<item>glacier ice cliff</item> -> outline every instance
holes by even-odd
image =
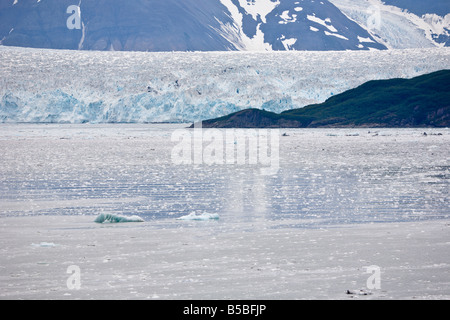
[[[28,122],[39,123],[105,123],[190,122],[217,117],[247,108],[257,108],[278,112],[324,101],[331,96],[358,86],[367,81],[400,77],[407,78],[444,69],[450,69],[450,48],[435,48],[379,51],[285,52],[171,52],[161,53],[77,51],[0,47],[0,123]]]

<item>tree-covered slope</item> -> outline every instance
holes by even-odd
[[[255,109],[244,110],[221,118],[205,121],[203,127],[240,127],[244,128],[267,127],[448,127],[450,123],[450,70],[444,70],[410,79],[398,79],[370,81],[356,88],[335,96],[320,104],[312,105],[303,108],[291,110],[278,114]]]

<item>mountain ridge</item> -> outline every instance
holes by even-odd
[[[308,0],[130,0],[125,2],[120,0],[77,0],[78,4],[71,0],[3,0],[0,4],[0,45],[25,47],[78,50],[123,51],[210,51],[321,50],[380,50],[396,47],[396,43],[402,42],[411,43],[410,47],[430,47],[440,45],[450,45],[450,17],[430,16],[426,21],[416,15],[413,22],[421,26],[411,26],[412,20],[403,20],[394,25],[387,19],[381,21],[386,28],[374,29],[370,27],[365,5],[359,0],[350,3],[350,13],[339,5],[344,1],[330,0],[316,1]],[[70,5],[80,6],[79,28],[68,29],[66,22],[72,15],[66,11]],[[440,5],[434,10],[424,10],[424,4],[417,4],[410,9],[415,12],[429,11],[446,12],[446,7],[442,0],[436,0]],[[370,0],[383,10],[391,11],[390,6]],[[392,34],[392,28],[399,29],[394,39],[385,39]],[[433,24],[432,31],[424,32],[420,27],[427,29],[428,23]],[[417,31],[407,33],[411,28]]]

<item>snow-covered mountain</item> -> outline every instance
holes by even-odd
[[[441,44],[449,45],[450,13],[448,0],[420,1],[339,0],[156,0],[0,0],[0,45],[63,49],[134,51],[217,51],[240,50],[254,51],[269,50],[355,50],[429,47]],[[80,11],[74,11],[72,6],[78,7]]]
[[[338,8],[328,1],[301,0],[219,0],[228,9],[234,22],[234,30],[238,35],[238,46],[245,50],[355,50],[372,48],[377,49],[387,49],[384,45],[379,44],[366,30],[343,14]],[[229,29],[229,25],[223,25],[222,30]]]

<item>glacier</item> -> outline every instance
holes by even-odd
[[[420,48],[442,46],[450,46],[450,6],[447,0],[438,0],[429,2],[414,0],[403,1],[359,0],[331,0],[329,1],[341,10],[347,17],[366,29],[375,38],[377,42],[384,44],[387,48],[392,49]]]
[[[187,123],[221,116],[247,108],[257,108],[278,112],[322,102],[332,96],[358,86],[367,81],[401,77],[408,78],[444,69],[450,69],[450,47],[375,51],[340,51],[318,52],[312,51],[280,52],[115,52],[55,50],[10,47],[0,46],[0,123],[137,123],[168,122]]]

